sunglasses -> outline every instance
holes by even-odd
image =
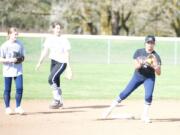
[[[153,41],[149,41],[145,43],[151,44],[155,44],[155,42]]]

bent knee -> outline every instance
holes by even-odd
[[[152,100],[152,95],[148,96],[146,96],[145,99],[146,104],[151,104]]]

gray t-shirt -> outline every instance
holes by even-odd
[[[16,40],[15,42],[12,42],[8,40],[9,41],[4,42],[1,46],[0,51],[0,57],[5,58],[13,58],[19,56],[24,56],[25,54],[24,46],[23,45],[20,41]],[[6,77],[16,77],[22,74],[23,70],[22,69],[22,63],[18,64],[12,63],[3,63],[3,76]]]

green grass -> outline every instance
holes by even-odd
[[[62,86],[64,98],[69,99],[111,99],[116,97],[119,93],[119,92],[123,90],[132,76],[133,70],[132,66],[128,65],[118,64],[73,64],[72,67],[74,73],[73,80],[66,80],[63,75],[61,80]],[[24,98],[29,99],[46,99],[51,98],[52,94],[51,93],[51,89],[47,82],[47,78],[49,73],[49,64],[45,62],[39,72],[34,71],[35,63],[25,62],[24,65]],[[162,76],[157,77],[157,81],[154,94],[155,98],[162,99],[180,99],[179,90],[180,86],[179,82],[180,78],[178,75],[180,73],[179,66],[164,66],[162,69]],[[129,97],[135,99],[143,98],[144,90],[142,85]],[[0,88],[1,88],[0,96],[2,99],[2,79],[1,84]],[[13,93],[15,91],[13,85]]]
[[[133,66],[132,56],[135,49],[143,46],[143,41],[135,43],[131,41],[127,43],[123,41],[112,41],[111,50],[111,64],[106,64],[107,56],[107,42],[101,40],[95,41],[71,39],[72,49],[71,53],[72,57],[71,61],[72,63],[73,76],[73,80],[66,80],[63,75],[61,79],[61,86],[63,91],[63,95],[65,99],[114,99],[125,87],[131,78],[134,71]],[[38,38],[34,38],[30,39],[26,38],[22,38],[23,43],[25,44],[26,52],[26,59],[24,63],[24,99],[48,99],[52,97],[52,91],[49,85],[47,80],[49,73],[49,63],[48,58],[43,64],[38,72],[34,70],[36,64],[40,54],[42,40]],[[154,98],[159,99],[180,99],[179,89],[180,87],[179,81],[180,79],[180,65],[172,65],[172,60],[166,58],[167,56],[172,57],[174,56],[173,53],[172,45],[168,44],[161,42],[163,43],[159,43],[161,47],[157,46],[157,50],[161,54],[163,63],[162,70],[162,75],[157,78],[154,94]],[[128,98],[133,99],[142,99],[144,94],[144,89],[142,85]],[[3,78],[1,73],[0,82],[0,98],[4,97],[3,96]],[[14,88],[14,84],[13,82],[12,91],[12,97],[14,97],[15,90]],[[1,44],[5,39],[1,37],[0,40]],[[0,69],[2,71],[2,66],[1,64]]]

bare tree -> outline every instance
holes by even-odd
[[[137,4],[138,6],[139,0],[112,0],[112,12],[111,10],[112,16],[112,21],[111,19],[112,27],[112,34],[115,35],[120,35],[118,34],[125,35],[132,35],[134,31],[133,26],[134,28],[134,18],[136,14],[137,10],[136,9]]]

